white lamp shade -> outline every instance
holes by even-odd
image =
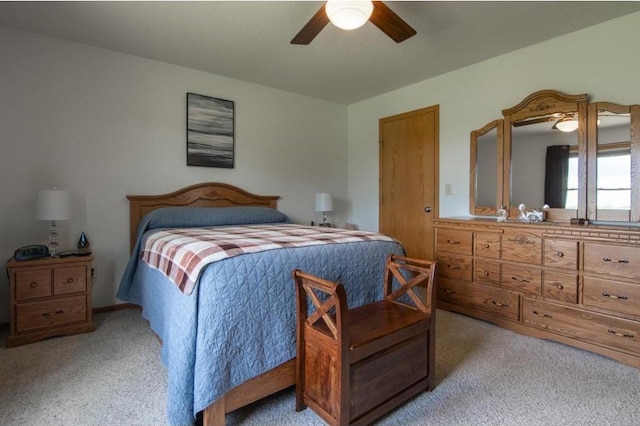
[[[325,11],[331,22],[336,26],[342,29],[351,30],[361,27],[367,22],[373,11],[373,3],[370,1],[356,0],[330,0],[326,2]]]
[[[71,199],[69,191],[63,190],[52,189],[48,190],[42,190],[38,191],[36,202],[36,218],[39,220],[67,220],[71,218],[70,209]]]
[[[333,201],[331,193],[316,193],[315,200],[315,210],[318,212],[329,212],[333,210]]]

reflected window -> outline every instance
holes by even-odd
[[[569,172],[568,175],[567,190],[565,206],[566,209],[578,209],[578,161],[577,150],[573,150],[570,155],[568,162],[568,168]]]
[[[619,209],[626,210],[630,209],[631,191],[631,167],[630,154],[611,151],[598,153],[597,164],[597,209]]]

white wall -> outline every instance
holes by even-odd
[[[0,27],[0,137],[2,164],[0,168],[0,259],[9,259],[18,246],[47,242],[48,224],[35,220],[33,204],[37,190],[54,186],[72,191],[73,220],[58,223],[62,248],[73,248],[81,231],[85,231],[90,239],[96,259],[97,281],[94,287],[93,306],[98,307],[118,303],[114,296],[129,255],[128,231],[129,226],[127,194],[157,194],[173,191],[187,185],[207,181],[227,182],[257,194],[281,196],[280,209],[297,221],[307,223],[322,217],[314,211],[314,192],[334,192],[335,213],[331,217],[336,224],[346,218],[347,172],[347,112],[345,106],[120,53]],[[235,101],[236,168],[226,169],[186,166],[185,113],[187,91]],[[8,322],[8,287],[6,273],[0,275],[0,322]]]
[[[531,93],[543,89],[555,89],[571,94],[589,93],[591,101],[608,101],[624,104],[640,103],[640,57],[637,53],[637,42],[640,38],[640,13],[636,13],[495,58],[352,105],[348,108],[349,154],[349,184],[350,220],[361,225],[363,229],[378,230],[378,119],[385,117],[437,104],[440,108],[440,217],[468,215],[469,134],[471,130],[480,128],[490,121],[501,117],[501,110],[515,105]],[[444,195],[444,186],[447,182],[453,185],[453,195]]]

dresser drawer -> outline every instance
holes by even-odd
[[[462,231],[446,229],[437,229],[437,248],[438,252],[444,251],[447,252],[467,255],[472,256],[472,232],[468,231]]]
[[[451,278],[467,281],[472,281],[472,269],[473,261],[471,257],[458,256],[439,253],[437,257],[438,264],[437,267],[438,277]]]
[[[87,319],[86,296],[74,296],[69,298],[46,300],[46,301],[21,304],[16,305],[16,329],[18,333],[22,332],[66,324],[69,323],[85,321]]]
[[[625,246],[595,243],[584,243],[584,268],[585,272],[613,275],[623,277],[640,279],[640,247]]]
[[[589,277],[584,276],[583,303],[585,305],[628,314],[640,317],[640,285],[629,284],[620,282]]]
[[[495,318],[517,321],[519,317],[519,295],[495,288],[485,287],[472,284],[467,284],[454,282],[447,280],[442,280],[437,287],[438,300],[447,303],[465,308],[468,310],[480,312],[487,314]]]
[[[542,282],[541,277],[541,270],[536,268],[513,264],[502,264],[502,272],[501,287],[508,288],[515,291],[530,295],[541,295]]]
[[[546,299],[551,299],[576,304],[578,301],[578,276],[575,274],[568,274],[545,270],[543,273],[543,297]]]
[[[499,262],[486,259],[476,259],[475,261],[474,282],[481,284],[487,284],[489,285],[500,286],[501,266]]]
[[[569,269],[574,271],[578,269],[578,241],[572,241],[562,240],[544,239],[544,266],[551,267]]]
[[[21,271],[15,273],[16,279],[15,287],[16,295],[16,300],[26,300],[43,297],[51,296],[52,292],[51,288],[52,276],[51,269],[39,269],[35,270]]]
[[[87,269],[83,266],[70,267],[58,268],[54,270],[53,279],[53,289],[55,295],[59,295],[77,292],[82,292],[86,291],[87,285]]]
[[[525,298],[523,304],[523,322],[528,325],[573,338],[621,350],[630,351],[637,353],[640,349],[640,323],[633,321],[616,318],[605,315],[546,303]]]
[[[501,239],[501,235],[492,233],[480,232],[475,233],[475,243],[474,245],[475,255],[479,257],[498,258],[500,257]]]
[[[540,265],[542,257],[542,237],[531,232],[525,231],[519,231],[509,230],[505,232],[502,241],[502,259],[505,260],[530,264]]]

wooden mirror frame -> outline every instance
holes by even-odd
[[[553,90],[541,90],[530,95],[513,107],[502,110],[504,118],[504,146],[503,150],[504,156],[504,172],[502,190],[502,199],[504,204],[509,210],[509,217],[517,217],[519,213],[518,206],[511,205],[511,180],[512,172],[511,168],[512,142],[512,124],[525,120],[557,113],[577,113],[579,125],[577,130],[578,134],[578,210],[556,208],[546,209],[547,221],[568,221],[574,217],[586,218],[586,196],[587,180],[586,176],[587,164],[587,112],[588,94],[569,95]],[[530,209],[535,208],[540,209],[544,206],[526,206]]]
[[[588,105],[589,122],[588,127],[588,154],[587,165],[588,169],[587,218],[592,221],[640,222],[640,105],[621,105],[608,102],[595,102]],[[630,114],[630,135],[631,187],[630,210],[597,210],[597,168],[598,146],[598,118],[600,109],[616,114]]]
[[[503,142],[504,126],[504,120],[498,119],[490,122],[480,129],[475,130],[470,133],[470,177],[469,186],[470,190],[469,199],[469,211],[471,215],[496,215],[498,209],[503,205],[502,198],[503,176],[504,176],[503,167],[504,161],[503,154],[504,140]],[[496,138],[496,166],[497,170],[496,177],[496,198],[494,206],[483,206],[477,205],[477,183],[478,167],[477,169],[478,138],[492,131],[493,129],[497,129]]]

